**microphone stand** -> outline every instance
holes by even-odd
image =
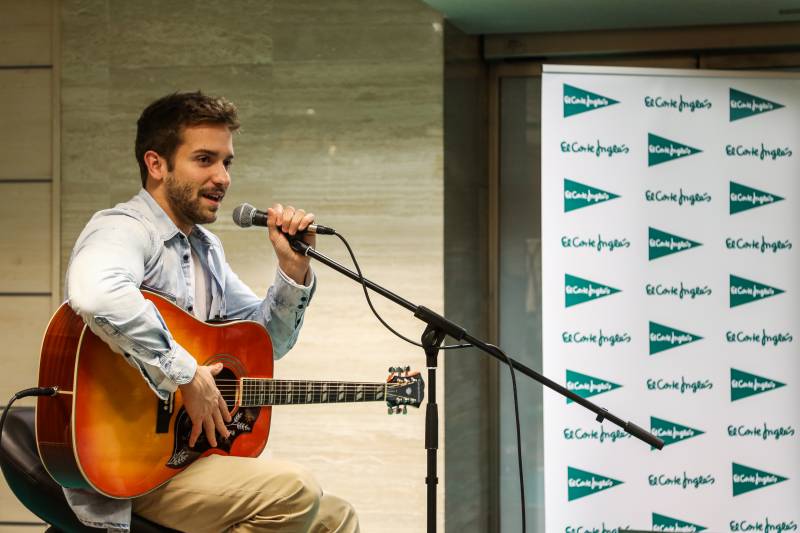
[[[596,414],[596,421],[602,423],[605,419],[618,426],[631,435],[659,450],[663,448],[664,442],[646,430],[630,422],[626,422],[611,413],[606,409],[600,407],[506,355],[498,348],[469,334],[464,328],[426,307],[416,305],[379,285],[370,281],[317,251],[299,238],[290,238],[290,243],[294,251],[311,257],[360,284],[362,280],[367,288],[413,313],[415,317],[426,324],[421,340],[426,357],[426,364],[428,371],[428,400],[426,408],[425,445],[427,456],[427,533],[436,533],[436,523],[437,503],[436,499],[438,435],[438,407],[436,401],[436,378],[437,358],[440,347],[446,335],[458,341],[464,340],[503,363],[511,364],[515,369],[545,386],[577,403]]]

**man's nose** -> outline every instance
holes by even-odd
[[[226,189],[228,188],[231,182],[229,171],[224,164],[219,164],[215,169],[213,180],[216,186],[221,186]]]

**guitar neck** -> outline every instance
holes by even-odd
[[[241,378],[239,405],[244,406],[263,406],[336,403],[386,401],[388,383],[374,383],[329,381],[279,380],[267,378]]]

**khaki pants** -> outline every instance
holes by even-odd
[[[160,488],[134,500],[134,512],[151,521],[174,529],[191,533],[252,532],[321,533],[357,533],[359,529],[357,516],[349,503],[332,495],[324,494],[311,474],[303,468],[294,464],[275,460],[211,455],[197,461]]]

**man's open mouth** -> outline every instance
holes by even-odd
[[[219,202],[223,199],[224,195],[223,193],[203,193],[202,196],[215,202]]]

